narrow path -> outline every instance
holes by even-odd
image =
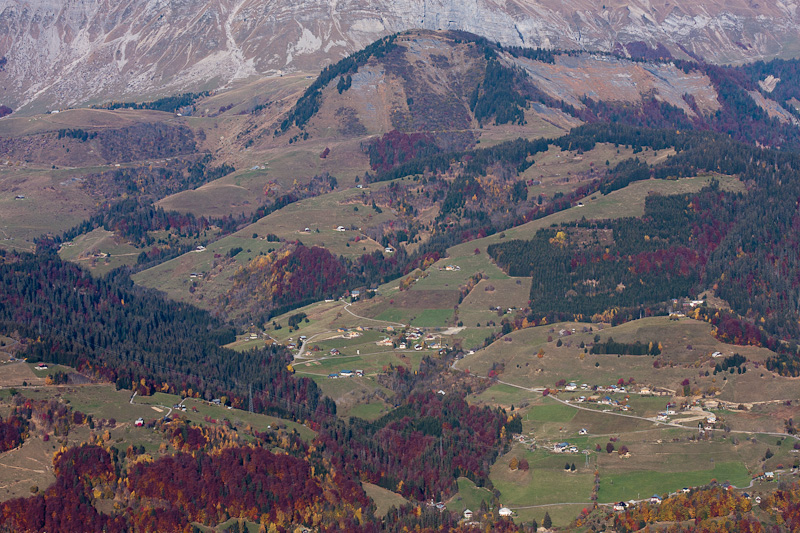
[[[333,332],[333,330],[326,330],[328,331],[321,332],[309,337],[302,341],[301,346],[298,352],[294,358],[296,360],[304,355],[306,348],[307,343],[318,336],[327,334]]]
[[[169,407],[159,404],[149,404],[141,403],[143,404],[134,403],[134,399],[137,393],[135,390],[130,399],[129,403],[132,405],[139,405],[153,407],[158,407],[167,410],[167,413],[161,418],[168,418],[172,413],[175,407]],[[183,407],[184,403],[189,397],[182,399],[177,405]]]

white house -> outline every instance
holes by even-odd
[[[467,520],[471,520],[473,516],[473,512],[469,509],[466,509],[463,513],[464,518]]]
[[[513,511],[509,508],[505,507],[501,507],[498,512],[500,517],[509,517],[513,515]]]

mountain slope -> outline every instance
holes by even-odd
[[[412,28],[467,30],[504,44],[561,48],[616,50],[638,53],[639,45],[623,47],[618,44],[644,42],[654,48],[661,42],[675,57],[700,56],[712,62],[733,62],[798,54],[800,50],[796,30],[799,21],[796,1],[754,4],[745,0],[695,3],[687,1],[609,0],[601,7],[587,0],[529,0],[458,2],[451,0],[354,1],[320,0],[286,3],[271,0],[227,0],[164,2],[156,0],[129,0],[118,2],[77,0],[66,4],[44,0],[7,0],[0,5],[0,58],[0,104],[35,110],[75,105],[89,101],[118,99],[179,92],[185,89],[215,88],[258,74],[275,75],[285,71],[315,71],[384,35]]]

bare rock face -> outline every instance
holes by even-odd
[[[504,44],[555,48],[605,50],[621,49],[619,43],[642,42],[654,48],[660,43],[675,57],[697,56],[711,62],[723,63],[794,56],[800,53],[798,0],[755,3],[749,0],[292,0],[24,0],[0,0],[0,59],[0,102],[13,108],[34,111],[112,100],[130,100],[222,87],[237,79],[299,71],[314,72],[384,35],[413,28],[465,30]]]

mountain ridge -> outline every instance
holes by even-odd
[[[770,5],[752,4],[743,0],[721,4],[639,0],[635,2],[609,1],[601,9],[580,0],[564,4],[550,0],[512,0],[503,3],[487,0],[464,4],[448,0],[359,1],[311,0],[285,6],[269,0],[229,0],[166,2],[155,0],[130,0],[120,3],[76,1],[63,5],[42,0],[7,0],[0,8],[0,57],[7,59],[0,71],[0,102],[17,110],[32,112],[98,102],[178,93],[184,90],[215,89],[255,76],[278,76],[287,72],[313,72],[361,48],[382,36],[412,28],[462,30],[476,33],[506,45],[627,52],[624,44],[641,42],[655,49],[660,43],[673,57],[701,57],[713,63],[741,62],[798,55],[800,47],[795,35],[799,16],[796,1]]]

